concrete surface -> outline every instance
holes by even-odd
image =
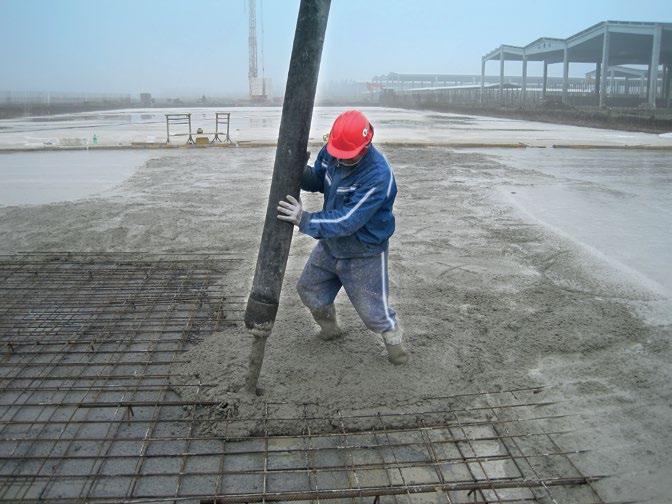
[[[614,146],[634,145],[658,147],[672,147],[672,137],[661,135],[600,129],[508,119],[377,107],[363,109],[376,128],[377,143],[401,142],[509,144],[523,143],[532,146],[550,146],[554,144],[572,144]],[[57,115],[53,116],[0,120],[0,149],[17,148],[43,148],[93,145],[94,134],[99,146],[129,145],[134,142],[164,143],[166,138],[165,113],[192,112],[192,130],[202,127],[205,132],[214,132],[214,112],[221,109],[207,108],[184,109],[134,109]],[[281,112],[281,107],[232,107],[225,110],[231,112],[231,136],[235,142],[276,142]],[[324,134],[328,133],[333,119],[342,111],[343,107],[316,107],[310,135],[311,140],[320,142]],[[176,144],[186,143],[186,135],[170,139]],[[186,133],[186,126],[174,127],[174,133]]]
[[[130,176],[152,156],[150,151],[131,151],[109,152],[97,151],[30,152],[2,154],[0,158],[0,205],[40,204],[80,199],[91,195],[103,190],[110,189]]]
[[[563,168],[564,150],[543,150],[544,158],[518,161],[493,155],[437,148],[384,148],[395,169],[400,189],[397,205],[398,229],[391,246],[391,299],[405,327],[412,360],[405,369],[388,365],[378,339],[364,328],[344,296],[336,302],[348,332],[343,341],[326,344],[313,338],[315,328],[292,287],[314,242],[306,236],[295,236],[279,316],[261,379],[269,397],[299,403],[318,398],[323,412],[391,407],[401,410],[414,408],[417,397],[520,385],[550,385],[565,400],[561,411],[578,414],[574,435],[565,441],[574,447],[591,446],[596,452],[584,469],[620,475],[603,483],[605,498],[649,498],[661,503],[672,491],[665,475],[670,471],[670,325],[645,319],[640,310],[669,304],[669,299],[626,276],[604,257],[576,244],[588,238],[573,235],[562,217],[556,224],[564,235],[543,224],[554,212],[566,213],[566,207],[549,205],[544,216],[534,215],[548,197],[542,188],[556,185],[553,193],[581,189],[583,198],[572,195],[588,211],[602,212],[596,226],[620,199],[599,199],[615,190],[609,172],[580,174],[584,161]],[[41,205],[0,207],[2,252],[31,249],[110,250],[189,250],[236,253],[247,258],[229,280],[246,294],[252,276],[273,158],[273,148],[161,152],[119,185],[92,198]],[[190,352],[191,361],[173,369],[221,384],[203,393],[208,398],[227,400],[248,347],[240,327],[216,334]],[[623,175],[628,165],[651,167],[641,175],[642,185],[627,192],[628,208],[642,207],[659,192],[645,187],[669,182],[663,158],[647,158],[649,153],[622,151],[615,170]],[[602,150],[582,153],[596,165],[609,159]],[[525,187],[527,199],[521,203],[502,195]],[[308,194],[304,199],[308,208],[318,208],[321,198]],[[232,414],[232,410],[210,411],[210,419]],[[594,198],[605,204],[591,207]],[[549,172],[554,161],[558,172]],[[582,220],[574,215],[569,224]]]
[[[611,278],[617,277],[640,285],[664,298],[672,298],[672,270],[669,266],[672,247],[672,235],[669,231],[672,223],[672,153],[654,152],[638,155],[614,151],[589,152],[580,150],[550,151],[532,149],[521,151],[480,151],[493,154],[513,169],[529,169],[547,176],[534,184],[526,183],[499,187],[499,194],[525,217],[576,243],[588,255],[596,256],[611,268]],[[658,312],[661,322],[672,323],[672,313]]]

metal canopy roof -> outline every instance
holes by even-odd
[[[602,21],[565,39],[542,37],[525,46],[502,45],[483,56],[483,61],[496,60],[503,56],[504,61],[521,61],[525,55],[528,61],[546,61],[550,63],[563,62],[565,48],[567,49],[569,61],[595,63],[602,61],[602,53],[604,34],[609,31],[609,60],[612,65],[631,64],[647,64],[651,62],[652,37],[656,30],[660,29],[662,34],[661,43],[660,64],[672,64],[672,23],[613,21]]]
[[[633,68],[621,66],[611,66],[608,68],[608,72],[613,73],[614,76],[619,77],[626,77],[641,78],[646,77],[647,71],[644,69]],[[586,77],[595,78],[596,70],[592,70],[586,73]]]

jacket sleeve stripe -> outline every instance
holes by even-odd
[[[390,180],[388,184],[387,193],[386,193],[388,198],[389,197],[391,192],[392,184],[394,180],[394,174],[390,167]]]
[[[376,191],[376,187],[372,187],[359,201],[354,207],[349,210],[346,214],[335,219],[311,219],[310,223],[337,223],[347,219],[352,216],[363,203]]]

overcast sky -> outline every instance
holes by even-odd
[[[159,95],[202,93],[219,96],[245,94],[247,89],[248,36],[247,0],[0,0],[0,90],[71,91],[138,93],[144,91]],[[602,20],[623,20],[672,22],[672,1],[668,0],[470,0],[333,0],[322,62],[321,82],[345,79],[365,81],[387,72],[414,73],[480,73],[480,56],[502,43],[524,45],[541,36],[564,38]],[[287,71],[299,0],[258,0],[259,52],[263,45],[265,74],[273,79],[276,94],[281,94]],[[507,64],[507,73],[520,72],[520,63]],[[580,76],[586,67],[576,64],[570,73]],[[561,65],[552,65],[551,75],[561,75]],[[488,74],[497,74],[497,63],[490,63]],[[530,63],[531,76],[541,71]]]

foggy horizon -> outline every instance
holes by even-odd
[[[81,0],[53,3],[35,1],[3,0],[0,28],[0,63],[4,70],[0,91],[25,92],[137,94],[145,91],[157,97],[200,96],[235,98],[245,96],[248,90],[248,18],[246,1],[203,1],[196,7],[175,1],[159,2],[102,1],[93,3]],[[490,0],[465,4],[433,0],[419,4],[400,0],[363,2],[333,1],[323,54],[319,90],[342,81],[365,82],[389,72],[406,73],[480,74],[481,56],[501,44],[524,45],[542,36],[565,38],[596,23],[607,20],[671,22],[672,12],[668,2],[655,0],[639,2],[601,0],[588,3],[569,0],[561,4],[545,4],[543,9],[535,8],[535,3],[527,0],[501,4]],[[275,97],[283,94],[299,1],[257,0],[257,24],[259,73],[271,78]],[[582,76],[595,66],[572,63],[569,76]],[[520,62],[507,62],[505,75],[520,75]],[[530,61],[528,75],[541,75],[541,63]],[[486,75],[498,75],[497,62],[488,63]],[[549,76],[561,76],[561,65],[550,65]]]

